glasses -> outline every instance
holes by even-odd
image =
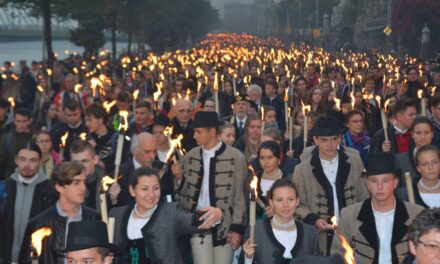
[[[431,254],[435,254],[440,253],[440,244],[434,243],[430,243],[424,242],[420,240],[417,241],[417,242],[424,246],[427,251]]]
[[[430,162],[426,162],[420,163],[420,167],[421,166],[426,168],[431,166],[435,166],[439,164],[439,161],[438,160],[434,160]]]

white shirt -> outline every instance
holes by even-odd
[[[141,229],[148,223],[151,217],[145,218],[135,218],[133,217],[134,209],[133,209],[130,215],[127,226],[127,237],[131,240],[139,239],[143,237]],[[157,205],[151,210],[155,211],[157,207]]]
[[[336,184],[336,180],[338,168],[339,158],[338,154],[337,153],[336,157],[329,161],[327,160],[320,159],[322,168],[323,168],[323,171],[331,185],[333,194],[333,203],[334,211],[337,221],[339,218],[339,206],[337,196]]]
[[[141,167],[143,166],[138,162],[137,161],[135,158],[136,157],[133,157],[133,161],[134,167],[135,170]]]
[[[262,196],[267,196],[267,193],[275,181],[274,180],[270,180],[262,178],[261,177],[260,186],[260,187],[262,191]]]
[[[427,205],[431,208],[436,207],[440,207],[440,194],[436,193],[420,193],[420,195],[422,199],[425,203]]]
[[[18,174],[18,178],[19,182],[27,184],[30,184],[34,182],[38,177],[38,173],[36,174],[32,177],[30,178],[26,178],[24,177],[20,174]]]
[[[165,162],[165,161],[168,151],[163,151],[157,150],[157,154],[158,158],[161,162]]]
[[[240,122],[242,122],[242,128],[244,129],[247,118],[247,115],[242,119],[241,120],[237,117],[239,116],[236,116],[237,126],[238,127],[240,127]]]
[[[395,210],[395,208],[389,211],[385,212],[380,212],[376,211],[372,205],[373,212],[375,220],[377,235],[379,239],[379,253],[378,264],[387,264],[392,263],[391,242],[393,229]]]
[[[210,160],[215,156],[215,152],[222,146],[222,141],[218,141],[220,142],[214,147],[209,150],[207,150],[202,146],[203,169],[203,177],[202,184],[198,201],[196,209],[199,210],[210,206],[209,180],[210,176]]]

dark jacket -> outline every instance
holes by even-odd
[[[372,139],[370,147],[370,153],[369,151],[370,156],[374,156],[378,153],[383,152],[382,149],[382,145],[385,140],[384,130],[382,129],[381,129],[376,132],[372,138]],[[396,154],[397,150],[395,136],[395,129],[393,125],[389,125],[387,128],[388,138],[390,140],[391,144],[391,149],[390,153],[394,156]]]
[[[271,106],[275,108],[276,114],[276,119],[279,126],[281,132],[282,132],[286,131],[285,112],[285,107],[284,105],[285,103],[281,97],[277,96],[273,99],[272,100],[268,97],[266,96],[261,99],[261,104],[267,106]]]
[[[31,241],[31,236],[33,232],[43,227],[51,228],[52,234],[44,239],[42,243],[42,252],[39,258],[39,263],[50,264],[56,264],[63,263],[63,255],[58,252],[64,248],[65,248],[65,233],[67,221],[67,218],[58,214],[56,204],[31,219],[28,224],[23,241],[20,253],[19,264],[30,264],[32,260],[31,259],[32,246]],[[95,211],[83,206],[82,209],[82,220],[93,220],[100,219],[100,215]]]
[[[141,229],[144,241],[149,253],[151,263],[171,263],[180,264],[187,263],[184,259],[185,252],[182,251],[181,243],[184,236],[193,234],[199,231],[197,227],[198,223],[193,215],[184,211],[179,203],[159,203],[147,224]],[[116,264],[122,264],[129,263],[130,255],[127,249],[128,245],[127,228],[130,215],[134,206],[114,207],[110,212],[109,217],[115,217],[115,225],[114,242],[121,254],[116,260]]]
[[[13,239],[15,202],[17,189],[17,182],[11,179],[9,179],[4,181],[0,182],[0,252],[0,263],[11,263],[11,255]],[[28,220],[42,212],[51,206],[56,202],[56,194],[50,181],[46,180],[36,185],[35,188]]]
[[[81,123],[78,128],[72,128],[67,125],[68,124],[64,124],[57,129],[52,132],[51,135],[52,140],[55,151],[60,152],[61,137],[67,132],[69,133],[67,138],[66,141],[66,146],[64,146],[64,160],[70,160],[70,147],[73,142],[83,133],[87,133],[87,127],[83,124],[85,123]]]
[[[185,152],[189,152],[194,147],[198,146],[194,138],[193,139],[194,133],[194,131],[192,125],[192,120],[189,121],[185,129],[182,128],[180,124],[176,118],[173,118],[171,122],[171,123],[173,127],[173,132],[171,136],[173,139],[178,137],[178,135],[183,134],[183,139],[181,140],[182,146],[185,151]]]
[[[420,194],[418,187],[418,183],[420,179],[421,178],[417,179],[419,180],[413,181],[413,185],[412,187],[414,195],[415,204],[422,206],[425,208],[429,208],[429,206],[425,203]],[[395,193],[397,197],[403,201],[408,202],[409,202],[408,191],[405,183],[404,185],[396,189]]]
[[[15,159],[15,155],[19,147],[23,144],[28,141],[32,138],[32,132],[19,133],[15,131],[15,128],[13,128],[12,131],[7,133],[0,138],[0,179],[8,179],[14,171],[16,167],[14,159]]]
[[[276,238],[273,232],[270,219],[258,220],[255,227],[255,236],[254,240],[257,246],[253,259],[253,263],[258,264],[281,264],[281,263],[285,249],[281,243]],[[292,257],[295,258],[303,256],[316,256],[320,255],[320,252],[318,244],[317,231],[314,226],[302,223],[299,221],[295,221],[297,228],[297,240],[291,252]],[[244,235],[244,241],[249,240],[249,227]]]

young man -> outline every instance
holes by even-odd
[[[77,140],[72,143],[70,148],[71,156],[71,161],[75,162],[80,163],[84,166],[84,170],[87,180],[86,185],[87,189],[86,194],[84,205],[95,210],[100,211],[100,201],[99,197],[102,179],[105,175],[104,170],[98,166],[99,158],[96,154],[95,150],[91,144],[87,141],[81,140]]]
[[[13,118],[14,127],[11,131],[3,135],[0,139],[0,179],[5,179],[9,178],[14,171],[15,167],[15,154],[20,146],[31,139],[32,135],[30,127],[32,122],[32,117],[30,112],[26,109],[18,108],[14,110],[14,120]]]
[[[432,209],[426,209],[416,217],[410,226],[408,231],[409,247],[412,254],[415,258],[415,262],[412,262],[412,258],[410,256],[405,264],[409,264],[413,263],[418,264],[440,264],[440,208],[434,208]]]
[[[20,253],[19,263],[31,263],[31,256],[32,250],[31,237],[32,233],[41,228],[46,227],[50,228],[52,232],[50,236],[43,240],[42,247],[42,252],[39,258],[39,263],[52,264],[64,263],[64,256],[60,255],[59,251],[65,247],[66,236],[68,232],[68,224],[75,221],[101,219],[97,212],[82,205],[85,199],[87,179],[85,173],[84,165],[74,162],[63,162],[56,166],[52,172],[51,178],[57,192],[58,192],[59,198],[56,204],[36,216],[30,220],[27,226]]]
[[[282,134],[286,129],[285,115],[284,111],[285,109],[284,105],[285,105],[283,98],[279,97],[277,93],[277,89],[278,87],[277,83],[273,80],[268,80],[265,85],[265,90],[266,96],[262,98],[261,103],[262,105],[266,106],[270,106],[274,108],[275,108],[276,114],[276,118],[279,128]]]
[[[151,104],[145,101],[140,101],[142,102],[137,103],[134,110],[134,121],[129,127],[126,133],[127,136],[131,138],[134,134],[138,134],[142,132],[151,132],[152,126],[150,118],[151,108]]]
[[[89,142],[94,146],[95,152],[99,157],[102,166],[103,164],[108,173],[114,169],[114,156],[115,152],[114,148],[114,144],[116,141],[116,134],[114,131],[107,128],[108,115],[102,105],[95,103],[93,103],[86,108],[85,115],[85,124],[88,129],[90,139],[88,138]]]
[[[411,99],[404,99],[397,101],[393,108],[393,112],[395,116],[395,122],[391,125],[388,126],[387,131],[389,141],[385,141],[384,130],[382,129],[378,130],[373,136],[370,148],[370,155],[374,155],[380,152],[390,152],[394,157],[395,154],[407,152],[409,148],[409,140],[411,136],[411,132],[410,129],[417,114],[417,109],[416,102]]]
[[[366,182],[367,188],[371,196],[369,199],[349,206],[342,210],[340,220],[336,230],[336,234],[333,238],[332,253],[337,253],[344,254],[345,250],[341,247],[341,240],[338,235],[344,236],[355,250],[355,259],[360,263],[396,264],[401,263],[408,253],[407,238],[408,227],[417,214],[423,210],[423,207],[413,204],[407,203],[395,198],[394,191],[398,184],[398,179],[395,173],[393,157],[388,153],[381,153],[370,158],[367,169]]]
[[[165,160],[168,152],[169,152],[171,146],[170,145],[167,137],[164,133],[165,129],[170,125],[170,121],[167,117],[162,115],[158,115],[155,119],[154,124],[152,129],[152,133],[155,139],[156,139],[157,147],[157,159],[161,161],[162,162],[166,162]]]
[[[321,117],[310,132],[317,147],[312,151],[312,155],[305,159],[298,165],[295,168],[293,180],[297,187],[301,198],[297,213],[306,223],[314,225],[320,231],[319,236],[319,244],[322,251],[327,255],[329,251],[332,239],[331,224],[330,220],[334,215],[338,220],[341,209],[349,205],[363,200],[368,197],[364,183],[361,178],[361,174],[364,169],[362,161],[357,152],[349,152],[343,147],[339,147],[340,140],[340,136],[343,130],[335,119],[330,117],[325,118]]]
[[[0,182],[0,189],[5,191],[0,197],[0,263],[18,263],[19,254],[25,230],[28,220],[50,207],[56,202],[56,195],[52,185],[48,178],[39,169],[42,155],[39,146],[30,141],[19,147],[18,151],[15,157],[16,170],[9,179]]]
[[[112,259],[111,252],[115,250],[114,246],[109,243],[107,228],[106,224],[102,221],[90,220],[86,220],[82,221],[74,222],[69,223],[69,231],[67,237],[66,247],[60,253],[66,253],[66,259],[68,264],[72,263],[112,264]]]
[[[232,263],[233,249],[239,248],[246,224],[246,205],[243,185],[247,174],[247,167],[244,155],[234,148],[222,142],[219,138],[218,133],[219,121],[216,112],[196,112],[194,123],[194,137],[200,146],[193,149],[185,155],[181,161],[183,168],[183,176],[177,175],[176,180],[178,188],[176,197],[187,211],[196,212],[208,206],[218,207],[225,212],[223,221],[209,232],[202,235],[194,235],[191,239],[192,252],[195,264],[218,264],[223,263],[228,264]]]
[[[67,133],[68,135],[64,149],[69,150],[71,145],[73,141],[79,138],[82,133],[87,133],[87,128],[82,121],[81,114],[81,106],[77,101],[73,100],[69,100],[64,103],[63,109],[66,119],[66,123],[62,125],[52,133],[53,146],[56,151],[60,151],[61,137]],[[70,160],[70,151],[64,151],[63,160]]]

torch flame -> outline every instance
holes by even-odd
[[[38,85],[37,88],[39,92],[43,93],[44,92],[44,88],[40,85]]]
[[[332,227],[335,231],[337,227],[337,221],[336,216],[332,216],[330,220],[332,224]]]
[[[79,136],[80,139],[84,141],[85,141],[87,137],[87,133],[86,132],[82,132]]]
[[[110,185],[116,182],[117,179],[115,178],[113,178],[109,176],[106,176],[102,178],[101,183],[102,191],[105,192],[109,189]]]
[[[216,93],[218,90],[218,74],[216,71],[215,75],[214,82],[213,86],[214,84],[213,88]]]
[[[376,94],[375,99],[378,103],[378,108],[380,108],[381,98],[378,94],[377,96]]]
[[[52,69],[49,68],[45,71],[47,71],[47,75],[50,77],[52,74]]]
[[[82,87],[82,85],[80,84],[76,84],[74,87],[75,94],[76,92],[77,94]]]
[[[69,133],[67,130],[65,133],[61,138],[61,147],[64,147],[66,145],[66,141],[68,137]]]
[[[139,89],[136,89],[133,93],[133,97],[135,101],[137,100],[139,93]]]
[[[287,104],[288,100],[288,89],[286,89],[285,92],[284,98],[284,102],[286,102]]]
[[[191,92],[189,88],[186,90],[186,95],[185,99],[188,100],[190,100],[190,94]]]
[[[252,165],[249,165],[248,168],[252,173],[253,177],[251,182],[250,185],[251,191],[253,191],[254,196],[255,194],[255,199],[256,199],[258,195],[257,190],[258,182],[258,178],[255,173],[254,169]]]
[[[419,99],[421,99],[423,95],[423,90],[418,90],[417,94]]]
[[[166,156],[166,161],[170,159],[172,154],[173,154],[174,150],[179,149],[180,151],[181,147],[181,141],[183,138],[183,134],[179,134],[177,138],[170,140],[171,146]],[[165,131],[164,132],[165,134]]]
[[[355,109],[355,99],[354,92],[353,90],[350,94],[351,99],[352,109]]]
[[[8,100],[11,106],[11,107],[15,107],[15,101],[13,97],[9,97]]]
[[[50,228],[46,227],[42,227],[34,232],[33,234],[32,232],[31,238],[33,249],[34,247],[37,252],[38,257],[39,256],[41,255],[42,247],[42,241],[45,237],[50,236],[52,232]]]
[[[342,109],[341,108],[341,100],[339,98],[335,97],[334,96],[334,101],[338,110]]]
[[[116,104],[116,100],[114,100],[110,102],[106,101],[103,104],[103,106],[107,113],[109,113],[111,108]]]
[[[355,264],[356,262],[354,256],[354,252],[350,245],[344,236],[340,234],[338,234],[338,235],[342,242],[341,245],[345,251],[344,258],[346,263],[349,264]]]
[[[120,111],[118,115],[122,117],[122,122],[120,122],[119,127],[119,131],[121,131],[121,129],[124,129],[125,132],[127,130],[129,126],[128,121],[128,113],[129,115],[128,111]]]
[[[307,115],[308,111],[309,113],[311,109],[311,106],[309,105],[304,105],[303,101],[301,101],[302,107],[302,111],[304,116]]]

